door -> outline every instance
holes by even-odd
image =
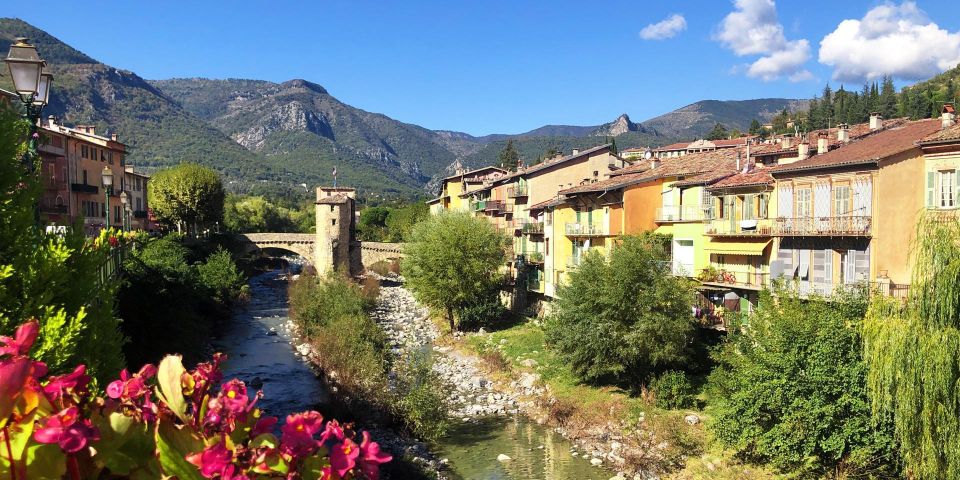
[[[679,276],[689,276],[693,274],[694,260],[694,249],[693,240],[674,240],[673,249],[673,274]]]

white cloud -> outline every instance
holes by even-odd
[[[777,16],[776,6],[773,0],[734,0],[734,11],[727,15],[719,26],[714,38],[738,56],[762,55],[745,69],[746,75],[766,81],[773,81],[785,76],[792,81],[802,81],[812,78],[812,74],[803,67],[811,57],[809,42],[805,39],[789,41],[785,37],[783,27]]]
[[[662,40],[674,37],[680,32],[686,29],[687,25],[686,21],[683,15],[677,14],[673,14],[664,20],[653,24],[648,25],[640,31],[640,38],[647,40]]]
[[[917,80],[929,77],[957,65],[960,61],[960,32],[951,33],[931,21],[923,11],[919,9],[913,1],[906,1],[899,5],[888,2],[872,9],[860,20],[852,19],[843,20],[832,33],[826,35],[820,43],[819,62],[834,67],[833,78],[839,81],[857,81],[870,80],[889,75],[906,80]]]

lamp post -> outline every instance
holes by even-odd
[[[125,215],[126,229],[127,231],[131,231],[133,230],[132,225],[132,209],[131,207],[128,203],[125,208]]]
[[[105,197],[105,228],[110,229],[110,209],[109,200],[113,182],[113,172],[109,167],[105,166],[102,172],[102,182],[104,187]]]
[[[53,79],[53,75],[45,71],[45,61],[41,59],[34,45],[30,44],[27,38],[18,37],[12,45],[5,60],[17,95],[25,107],[24,117],[30,122],[31,134],[29,143],[28,158],[24,158],[24,162],[32,167],[32,162],[37,152],[38,124],[43,107],[48,103],[50,89]]]
[[[120,195],[119,194],[121,204],[122,216],[122,231],[126,231],[128,230],[126,213],[129,207],[128,202],[128,196],[126,191],[122,191]]]

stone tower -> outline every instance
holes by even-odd
[[[316,205],[316,240],[314,264],[319,276],[323,276],[332,270],[353,275],[360,263],[360,252],[359,243],[355,237],[355,188],[318,187]]]

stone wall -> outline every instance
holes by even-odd
[[[379,261],[389,261],[400,258],[404,256],[403,251],[405,244],[401,243],[362,242],[360,242],[361,260],[363,266],[368,266]]]

